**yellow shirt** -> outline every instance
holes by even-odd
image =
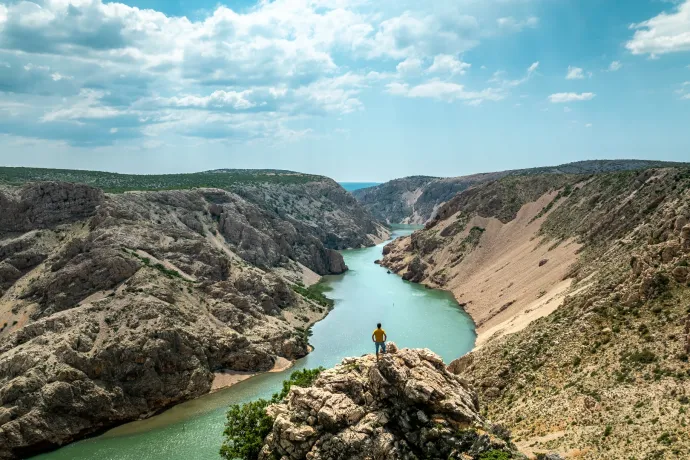
[[[383,342],[384,340],[385,330],[379,328],[374,331],[373,334],[375,341],[376,342]]]

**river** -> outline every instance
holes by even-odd
[[[280,389],[282,381],[294,370],[302,368],[332,367],[344,358],[374,352],[370,336],[377,322],[381,322],[390,339],[402,347],[427,347],[438,353],[447,363],[472,349],[476,337],[472,320],[458,305],[449,293],[429,289],[405,281],[372,262],[381,257],[383,244],[370,248],[343,251],[344,259],[350,270],[342,275],[328,277],[324,280],[332,289],[326,294],[335,300],[335,308],[325,319],[314,325],[310,341],[315,350],[287,372],[260,375],[218,392],[176,406],[152,418],[123,425],[98,436],[74,443],[55,451],[33,458],[45,460],[91,459],[106,460],[175,460],[218,459],[227,405],[268,396]],[[393,237],[411,234],[412,228],[399,226],[394,230]]]

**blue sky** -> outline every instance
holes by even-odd
[[[110,3],[97,0],[0,1],[0,165],[90,169],[142,173],[187,172],[218,168],[280,168],[323,174],[345,181],[380,181],[413,174],[449,176],[601,158],[637,158],[690,161],[690,0],[438,0],[422,2],[407,0],[277,0],[216,2],[145,0]]]

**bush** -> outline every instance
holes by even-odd
[[[494,449],[483,453],[479,456],[479,460],[510,460],[511,456],[510,454],[503,451]]]
[[[502,425],[498,424],[495,424],[491,426],[490,432],[497,437],[509,443],[511,440],[511,433],[509,429]]]
[[[652,363],[656,361],[656,357],[654,353],[650,350],[644,349],[645,350],[637,351],[629,355],[629,360],[636,363],[644,364],[648,364]]]
[[[239,405],[239,403],[230,407],[227,413],[227,421],[224,433],[226,439],[221,447],[220,456],[227,459],[252,459],[257,457],[262,447],[264,439],[269,433],[274,421],[265,413],[269,402],[263,399],[256,401]]]
[[[334,304],[334,301],[325,296],[324,292],[328,290],[327,286],[319,283],[308,287],[304,287],[304,285],[300,283],[292,286],[293,290],[304,297],[313,301],[323,306],[328,308],[332,308]]]
[[[266,414],[266,408],[271,404],[280,402],[286,397],[292,386],[306,387],[312,385],[324,368],[300,370],[293,372],[288,380],[284,381],[281,392],[274,394],[270,400],[261,399],[247,403],[231,405],[227,413],[227,420],[224,432],[225,439],[220,450],[221,457],[227,459],[244,459],[248,460],[257,458],[265,438],[271,431],[273,424],[273,419]]]

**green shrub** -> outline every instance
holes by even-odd
[[[652,363],[656,361],[656,357],[654,353],[647,349],[643,349],[645,350],[637,351],[629,355],[628,359],[633,362],[641,364],[648,364]]]
[[[280,402],[286,397],[292,386],[305,387],[311,386],[323,370],[321,367],[316,369],[306,369],[293,372],[288,380],[284,381],[281,392],[274,394],[270,400],[261,399],[247,403],[231,405],[227,413],[227,420],[224,432],[225,439],[220,450],[221,457],[225,459],[243,459],[248,460],[257,458],[265,438],[271,431],[273,424],[273,419],[266,414],[266,408],[271,404]]]
[[[293,290],[302,296],[315,302],[323,306],[328,308],[332,308],[335,302],[324,295],[324,294],[329,288],[325,285],[320,283],[307,287],[300,283],[292,286]]]
[[[483,453],[479,455],[479,460],[510,460],[511,456],[509,453],[499,450],[494,449]]]
[[[162,273],[169,278],[183,278],[181,274],[175,270],[170,269],[166,268],[163,264],[157,263],[153,265],[153,269],[154,268],[158,270]]]
[[[257,458],[265,438],[271,431],[274,421],[265,413],[269,402],[263,399],[259,400],[239,405],[239,404],[232,405],[227,412],[227,421],[224,433],[226,438],[220,450],[221,457],[228,459],[252,459]]]

